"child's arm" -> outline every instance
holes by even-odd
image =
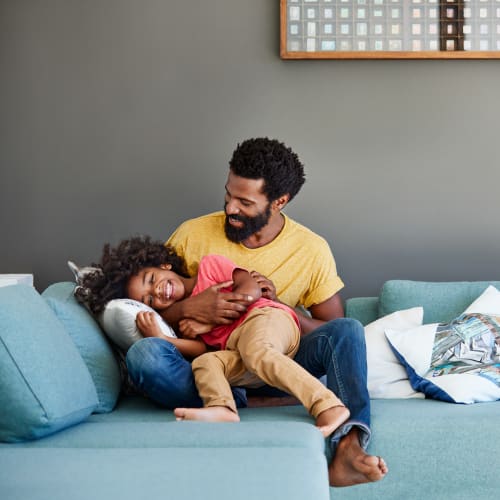
[[[259,283],[254,279],[248,271],[237,267],[233,272],[233,280],[219,283],[208,288],[195,296],[176,302],[167,308],[159,312],[164,319],[171,325],[173,325],[187,337],[192,338],[203,333],[206,333],[216,326],[222,324],[230,324],[239,318],[241,314],[245,312],[248,306],[260,298],[262,293]],[[215,297],[215,305],[212,313],[207,316],[196,314],[206,309],[196,302],[200,298],[207,297],[207,293]],[[231,292],[220,292],[220,288],[225,288],[231,285],[234,287]],[[195,307],[191,312],[183,308],[188,302]]]
[[[259,283],[255,280],[249,272],[240,268],[236,268],[233,272],[233,292],[244,298],[244,299],[241,303],[246,307],[260,298],[262,293]],[[216,325],[212,324],[202,323],[192,319],[187,318],[180,321],[179,324],[179,329],[184,337],[191,339],[195,339],[199,335],[206,333],[213,329]]]
[[[249,305],[259,299],[262,295],[262,291],[260,286],[256,279],[247,271],[240,268],[236,268],[233,272],[233,292],[247,296],[247,300],[245,301],[245,305]]]
[[[179,323],[179,330],[182,334],[183,338],[188,338],[193,339],[200,335],[210,332],[216,325],[201,323],[195,320],[188,318],[182,319]]]
[[[157,337],[166,340],[176,346],[182,355],[188,358],[194,358],[206,352],[207,352],[207,346],[202,340],[167,337],[162,332],[156,320],[154,313],[146,312],[138,312],[136,319],[136,324],[144,337]]]

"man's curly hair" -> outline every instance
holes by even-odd
[[[238,176],[249,179],[264,179],[264,185],[263,190],[269,202],[274,201],[286,194],[290,195],[291,201],[305,182],[304,168],[296,153],[284,144],[275,139],[265,138],[248,139],[238,145],[233,154],[229,164],[231,171]]]
[[[83,303],[95,314],[101,313],[110,300],[127,297],[126,288],[129,279],[145,267],[157,267],[163,264],[171,264],[173,272],[187,277],[184,260],[169,246],[160,241],[154,241],[148,236],[136,236],[122,241],[114,248],[109,243],[105,244],[100,262],[92,265],[98,269],[84,276],[80,285],[75,291],[76,299]]]

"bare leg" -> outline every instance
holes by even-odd
[[[385,462],[381,457],[369,455],[364,451],[359,442],[358,433],[358,429],[353,428],[348,434],[341,439],[338,445],[335,456],[329,466],[329,480],[331,486],[347,486],[364,483],[377,481],[383,478],[388,473],[388,468]]]
[[[239,415],[228,408],[224,406],[208,406],[210,407],[198,408],[176,408],[174,411],[174,415],[176,416],[176,420],[193,420],[211,422],[239,422],[240,420]]]
[[[349,410],[343,405],[339,405],[330,408],[324,411],[319,414],[316,420],[316,425],[320,431],[321,431],[325,438],[332,434],[333,432],[349,418],[350,414]]]

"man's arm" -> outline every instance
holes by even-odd
[[[311,317],[305,315],[298,312],[298,315],[301,326],[302,335],[306,335],[322,324],[328,321],[342,317],[344,317],[344,309],[342,300],[339,293],[337,293],[320,304],[315,304],[310,307],[309,310]]]
[[[337,293],[321,303],[312,305],[309,309],[310,316],[303,314],[296,310],[299,320],[301,328],[301,334],[306,335],[319,326],[326,322],[337,318],[344,317],[344,309],[342,300],[339,293]],[[258,284],[262,292],[262,296],[275,301],[279,301],[276,295],[276,291],[273,282],[256,271],[252,271],[252,275]]]
[[[233,281],[217,285],[220,287],[233,284],[233,298],[232,303],[236,303],[244,307],[244,311],[252,303],[261,297],[261,290],[259,285],[253,278],[247,270],[236,268],[233,273]],[[179,330],[186,338],[195,339],[197,336],[211,331],[216,324],[206,323],[200,322],[191,318],[183,318],[179,320]],[[218,292],[222,295],[227,295],[231,292]],[[241,296],[244,297],[240,302],[236,299]]]
[[[174,328],[178,328],[180,320],[189,318],[208,325],[229,324],[240,317],[250,303],[247,299],[248,294],[240,293],[236,291],[230,292],[224,292],[220,289],[233,285],[233,281],[229,281],[211,286],[199,294],[193,297],[189,297],[181,301],[175,303],[160,313],[165,320]]]

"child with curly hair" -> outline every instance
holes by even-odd
[[[115,298],[126,297],[143,302],[160,313],[164,312],[174,303],[215,285],[221,293],[232,291],[240,294],[247,309],[245,313],[228,325],[206,325],[189,318],[180,321],[179,327],[185,338],[164,338],[159,327],[150,313],[139,313],[136,324],[144,335],[161,337],[175,345],[184,356],[194,358],[192,368],[197,388],[204,404],[204,408],[176,408],[174,412],[178,420],[240,421],[230,385],[255,387],[267,384],[292,394],[302,403],[316,420],[316,425],[326,438],[349,418],[349,411],[334,393],[325,387],[322,383],[293,361],[300,339],[300,324],[294,310],[284,304],[262,297],[260,286],[248,271],[237,266],[231,260],[219,255],[209,255],[202,258],[196,277],[189,277],[185,274],[183,262],[172,248],[148,238],[137,237],[122,241],[114,250],[106,244],[99,266],[103,271],[86,277],[83,286],[89,288],[91,293],[82,298],[95,313],[102,311],[107,301]]]

